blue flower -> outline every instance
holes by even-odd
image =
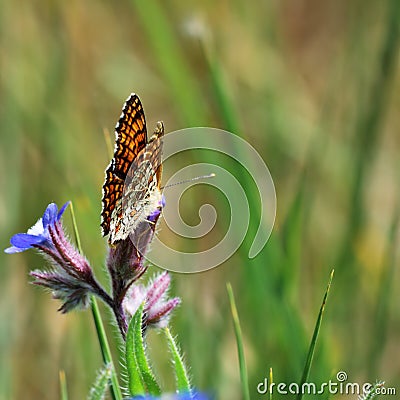
[[[28,229],[27,233],[20,233],[13,235],[10,241],[12,246],[4,250],[6,253],[11,254],[21,252],[29,249],[37,245],[51,245],[49,231],[49,226],[52,226],[59,221],[66,208],[70,202],[66,202],[59,211],[56,204],[52,203],[48,205],[43,215],[43,217],[38,220],[35,225]]]
[[[70,202],[66,202],[59,211],[56,204],[52,203],[48,205],[42,217],[25,233],[20,233],[13,236],[10,241],[12,246],[4,250],[8,253],[18,253],[35,247],[51,264],[51,269],[31,271],[30,275],[34,278],[33,283],[51,290],[53,298],[63,301],[59,311],[66,313],[77,308],[86,308],[90,303],[89,299],[91,294],[99,295],[105,302],[109,301],[108,295],[97,282],[89,263],[86,259],[74,246],[68,239],[61,222],[61,217]]]
[[[211,400],[212,398],[203,393],[199,392],[188,392],[190,393],[168,394],[164,394],[160,396],[162,397],[156,397],[149,395],[140,395],[132,397],[131,397],[127,400]]]

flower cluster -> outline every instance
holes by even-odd
[[[144,338],[147,328],[166,328],[172,311],[181,303],[179,297],[168,298],[168,290],[170,286],[170,276],[166,271],[158,275],[146,285],[136,283],[148,268],[144,263],[146,253],[154,235],[156,225],[165,202],[163,197],[156,210],[140,223],[130,237],[109,246],[109,251],[106,262],[111,282],[112,294],[108,294],[96,280],[92,268],[87,260],[68,239],[62,224],[62,216],[70,202],[65,203],[59,210],[56,204],[52,203],[48,205],[42,217],[25,233],[17,233],[10,239],[11,246],[4,251],[11,254],[34,248],[48,260],[51,266],[48,270],[36,270],[29,273],[34,279],[33,283],[49,289],[55,299],[61,300],[62,304],[59,310],[64,313],[75,309],[88,307],[91,296],[95,295],[104,301],[112,310],[119,327],[121,335],[125,340],[130,320],[134,323],[139,314],[139,334]],[[137,395],[130,399],[155,400],[206,400],[210,397],[186,387],[178,389],[176,394],[163,393],[160,398],[149,394]],[[143,366],[143,357],[137,367]],[[127,350],[131,342],[127,341]],[[176,379],[181,383],[186,380]],[[146,352],[144,346],[141,351]]]
[[[76,308],[86,308],[89,303],[90,294],[96,294],[100,296],[106,295],[94,277],[92,269],[84,256],[82,256],[66,237],[61,221],[61,217],[69,203],[68,201],[59,211],[56,204],[52,203],[48,205],[42,217],[25,233],[20,233],[13,236],[10,241],[12,246],[6,249],[5,252],[10,254],[24,251],[35,247],[51,263],[51,268],[47,270],[36,270],[30,273],[34,279],[33,283],[44,287],[48,289],[52,292],[54,298],[62,300],[62,304],[59,310],[64,313]]]
[[[59,211],[56,204],[52,203],[48,205],[42,217],[25,233],[17,233],[10,239],[11,246],[4,251],[10,254],[35,248],[49,261],[51,268],[47,270],[36,270],[29,273],[34,279],[33,283],[45,287],[51,291],[55,299],[59,299],[62,303],[60,311],[65,313],[78,308],[82,309],[88,306],[91,295],[96,295],[101,299],[112,309],[123,337],[125,338],[129,320],[142,302],[145,301],[145,314],[146,318],[143,322],[144,327],[162,327],[166,326],[172,311],[181,301],[177,298],[167,300],[166,295],[170,280],[168,273],[163,273],[158,277],[146,288],[141,285],[135,285],[136,281],[143,275],[147,268],[144,264],[145,254],[154,235],[155,227],[165,202],[164,198],[159,206],[146,220],[139,224],[132,237],[118,242],[109,248],[107,263],[112,289],[112,295],[108,294],[96,280],[92,268],[87,260],[71,243],[65,233],[61,220],[63,214],[69,203],[64,204]]]

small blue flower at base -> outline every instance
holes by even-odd
[[[68,201],[58,210],[57,204],[53,203],[48,205],[42,217],[32,227],[28,229],[27,233],[19,233],[12,236],[10,242],[12,246],[4,250],[6,253],[11,254],[21,252],[30,249],[36,245],[52,245],[50,239],[49,230],[49,226],[54,226],[60,219],[66,208],[70,202]]]
[[[206,394],[198,392],[192,392],[190,393],[168,394],[162,394],[159,398],[157,395],[157,397],[149,395],[142,395],[131,397],[126,400],[212,400],[213,398],[206,395]]]

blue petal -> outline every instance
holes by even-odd
[[[160,206],[164,208],[166,204],[166,200],[164,194],[162,194],[161,202]]]
[[[27,249],[22,248],[14,247],[16,246],[12,246],[10,247],[5,249],[4,252],[8,254],[12,254],[22,252],[26,250]]]
[[[196,391],[194,391],[190,393],[182,393],[177,395],[177,399],[180,400],[210,400],[213,398],[204,393]]]
[[[20,234],[16,234],[10,239],[10,243],[14,246],[23,250],[31,248],[33,245],[42,243],[46,241],[47,240],[45,237],[41,236],[37,236],[24,233],[18,233]]]
[[[199,392],[192,392],[190,393],[183,393],[171,395],[167,394],[163,395],[160,396],[162,397],[156,397],[149,395],[139,395],[132,397],[126,400],[161,400],[165,399],[174,400],[211,400],[212,398],[203,393]]]
[[[57,221],[59,221],[62,215],[67,207],[70,203],[70,201],[67,202],[62,206],[57,215]]]
[[[48,205],[44,213],[42,218],[43,220],[43,226],[45,230],[49,224],[53,224],[56,221],[58,209],[57,205],[54,203],[52,203]]]
[[[158,208],[150,214],[147,218],[147,220],[151,222],[155,222],[155,221],[159,216],[161,214],[161,210]]]

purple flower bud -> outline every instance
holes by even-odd
[[[123,303],[125,311],[131,316],[133,316],[139,308],[141,304],[145,301],[146,297],[146,290],[145,286],[141,285],[132,285],[127,294],[125,298]]]
[[[163,328],[167,326],[172,312],[181,302],[180,298],[176,297],[169,300],[156,305],[148,310],[146,317],[146,322],[148,326],[159,328]]]
[[[121,305],[124,297],[129,287],[138,279],[143,275],[147,268],[143,263],[144,260],[142,255],[138,251],[129,237],[127,239],[117,242],[115,246],[110,247],[106,263],[110,274],[112,286],[113,298],[117,305]]]
[[[180,303],[180,299],[176,297],[168,300],[167,295],[170,283],[169,273],[165,272],[156,277],[152,282],[145,287],[142,285],[135,285],[130,288],[126,295],[123,303],[126,312],[131,316],[135,314],[140,305],[145,301],[145,312],[146,318],[144,322],[146,326],[160,328],[167,326],[171,313]]]
[[[36,279],[32,282],[37,285],[42,286],[50,290],[53,294],[53,298],[61,300],[63,304],[58,310],[65,314],[73,309],[85,309],[89,304],[91,287],[87,285],[85,286],[82,281],[77,280],[66,274],[61,270],[56,268],[50,271],[43,271],[37,270],[30,273],[30,275]]]

